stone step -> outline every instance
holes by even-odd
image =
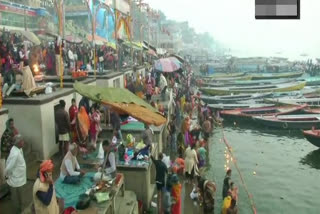
[[[136,195],[133,191],[125,191],[124,197],[123,197],[119,195],[116,200],[116,206],[115,213],[128,214],[139,214],[138,207],[138,203]]]

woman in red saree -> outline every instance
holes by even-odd
[[[182,185],[180,184],[178,176],[175,173],[172,178],[172,194],[171,192],[172,197],[174,200],[174,204],[172,206],[172,214],[181,214],[181,195]]]
[[[71,126],[72,142],[76,142],[78,141],[77,137],[76,126],[76,117],[78,112],[78,108],[77,108],[75,99],[73,97],[72,102],[72,104],[69,109],[69,114]]]

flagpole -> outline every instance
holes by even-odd
[[[117,61],[117,67],[116,69],[118,73],[120,70],[119,66],[120,64],[119,48],[118,41],[117,29],[118,21],[116,6],[116,0],[113,0],[113,6],[115,18],[115,22],[114,26],[115,32],[115,41],[116,45]],[[120,14],[119,15],[120,17]]]
[[[62,46],[63,28],[63,19],[62,14],[63,16],[62,5],[64,4],[64,0],[60,0],[58,5],[57,3],[56,5],[58,18],[59,24],[59,34],[60,38],[59,45],[59,56],[60,54],[59,60],[60,62],[58,64],[60,72],[60,88],[63,88],[63,69],[64,71],[63,64],[62,50]]]

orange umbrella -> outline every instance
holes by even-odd
[[[150,125],[154,125],[159,126],[166,123],[166,118],[161,114],[154,108],[143,100],[128,90],[123,88],[104,88],[96,86],[86,85],[82,83],[75,83],[74,86],[75,90],[80,94],[92,100],[103,104],[109,106],[119,114],[126,114],[131,116],[142,122],[146,123]]]

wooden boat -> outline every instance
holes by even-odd
[[[220,103],[224,104],[231,103],[235,103],[241,101],[253,100],[266,98],[271,96],[273,94],[271,93],[257,93],[255,94],[241,94],[235,95],[217,96],[208,96],[202,95],[201,98],[205,103],[213,104]]]
[[[318,147],[320,147],[320,130],[312,129],[314,130],[309,130],[303,131],[303,134],[308,141],[312,144]]]
[[[250,93],[257,93],[278,92],[285,92],[299,90],[303,89],[306,83],[307,82],[294,82],[290,83],[276,85],[258,86],[238,87],[215,87],[217,88],[203,87],[199,90],[207,94],[214,95],[227,95],[231,94]]]
[[[313,109],[315,108],[306,108],[302,110],[303,113],[310,114],[320,114],[320,109],[318,108]]]
[[[240,85],[244,86],[248,85],[246,86],[253,85],[269,85],[288,83],[293,81],[294,79],[290,78],[292,79],[285,78],[284,79],[270,80],[258,80],[242,81],[240,80],[233,82],[233,85],[237,85],[241,86]]]
[[[203,83],[204,86],[209,87],[218,87],[237,86],[255,86],[268,85],[272,85],[279,84],[288,83],[293,81],[293,79],[281,79],[279,80],[238,80],[226,82],[220,82],[219,80],[215,81],[214,80]]]
[[[240,80],[251,80],[252,77],[250,76],[240,76],[238,77],[233,77],[219,78],[211,77],[207,78],[203,78],[205,81],[210,82],[214,81],[223,82],[228,82]]]
[[[272,79],[289,78],[296,78],[301,76],[305,73],[301,72],[287,72],[289,73],[272,74],[268,73],[252,75],[252,80],[261,80]]]
[[[320,85],[320,77],[318,76],[316,77],[311,77],[303,78],[299,78],[296,80],[302,81],[306,81],[306,86],[316,86]]]
[[[306,105],[303,105],[299,106],[293,106],[273,107],[253,108],[240,109],[228,110],[220,111],[220,115],[225,119],[234,121],[235,120],[251,120],[253,116],[260,116],[279,115],[283,115],[297,113],[306,108],[308,106]]]
[[[208,107],[211,109],[225,110],[229,109],[229,110],[233,109],[246,108],[256,108],[271,107],[275,105],[273,104],[258,104],[254,103],[244,104],[239,104],[235,103],[233,104],[208,104]]]
[[[267,98],[266,97],[265,102],[270,103],[276,104],[289,105],[295,105],[308,104],[308,106],[313,107],[320,107],[320,98],[303,98],[305,97],[297,98],[286,97],[284,98]]]
[[[256,116],[252,119],[262,125],[275,128],[290,129],[302,129],[307,130],[305,129],[310,129],[313,127],[320,128],[320,114],[301,114],[297,115],[283,115],[263,116]]]
[[[238,77],[243,76],[246,74],[242,72],[239,73],[218,73],[207,76],[204,77],[206,77],[218,79],[221,78],[227,78]]]

